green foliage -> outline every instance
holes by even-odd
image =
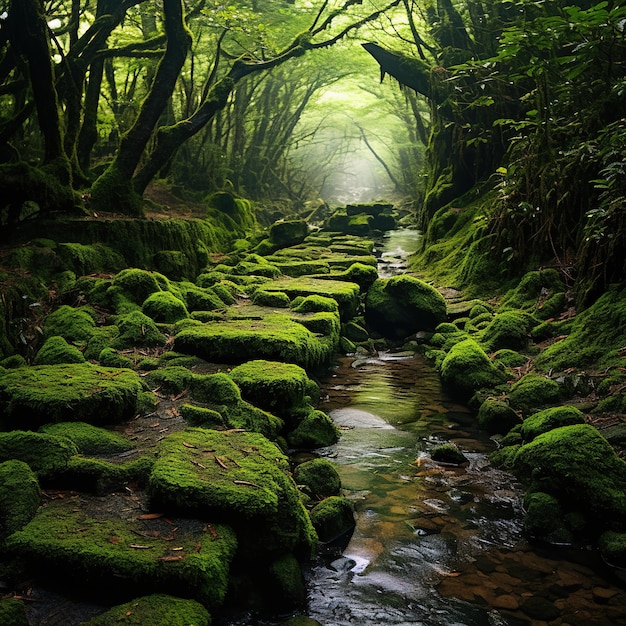
[[[24,602],[16,598],[5,598],[0,600],[0,623],[9,624],[12,626],[29,626],[29,621],[27,616]]]

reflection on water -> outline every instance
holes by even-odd
[[[443,395],[437,374],[417,356],[383,354],[371,359],[343,358],[322,387],[326,397],[321,407],[343,428],[340,443],[318,452],[334,462],[340,474],[345,494],[354,502],[357,526],[344,555],[330,563],[319,562],[307,572],[310,595],[308,615],[326,625],[361,624],[494,624],[494,611],[440,596],[434,588],[442,578],[457,575],[457,564],[473,559],[489,545],[514,546],[520,541],[520,494],[509,476],[490,468],[485,457],[491,442],[477,435],[466,409]],[[430,459],[430,450],[443,441],[453,441],[462,448],[470,462],[466,469],[439,466]]]

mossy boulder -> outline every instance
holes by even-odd
[[[497,368],[477,342],[472,339],[466,339],[454,345],[442,361],[440,371],[443,384],[455,395],[466,399],[480,389],[496,387],[506,381],[506,375]]]
[[[82,352],[75,346],[70,344],[61,336],[50,336],[43,344],[35,356],[33,363],[36,365],[55,365],[65,363],[82,363],[86,360]]]
[[[287,433],[287,441],[291,447],[311,449],[332,445],[339,440],[339,430],[328,415],[320,410],[311,409],[307,411],[298,424],[294,429]]]
[[[299,561],[291,554],[286,554],[275,560],[270,565],[265,587],[264,600],[282,611],[304,606],[306,599],[306,588]]]
[[[497,363],[502,365],[507,368],[517,368],[522,367],[527,364],[528,358],[516,351],[506,348],[498,350],[493,354],[493,360]]]
[[[48,434],[29,431],[14,430],[10,432],[0,433],[0,463],[11,460],[19,460],[27,464],[39,479],[45,480],[57,476],[65,470],[71,457],[78,453],[76,445],[67,438]]]
[[[230,375],[234,381],[241,390],[243,398],[255,405],[281,416],[287,417],[293,407],[304,404],[307,396],[319,399],[319,387],[308,376],[305,370],[298,365],[264,360],[254,360],[242,364],[232,369]]]
[[[144,379],[149,388],[163,394],[177,395],[190,387],[194,375],[190,370],[182,366],[168,366],[148,372]]]
[[[559,401],[561,394],[560,388],[557,382],[549,378],[538,374],[531,373],[524,376],[512,385],[509,394],[509,402],[512,408],[526,415],[544,407],[555,403]]]
[[[468,459],[458,447],[452,443],[444,443],[436,446],[431,453],[431,457],[435,462],[453,465],[461,465],[468,463]]]
[[[179,286],[180,291],[189,312],[198,311],[206,311],[219,310],[225,308],[225,304],[210,287],[201,287],[189,282],[181,282]]]
[[[165,594],[153,594],[133,599],[127,603],[115,606],[102,614],[84,623],[83,626],[117,626],[121,623],[131,626],[189,626],[208,626],[212,623],[210,614],[204,606],[195,600],[176,597]]]
[[[525,442],[529,442],[539,435],[555,428],[575,424],[581,424],[585,423],[584,413],[574,406],[559,406],[548,408],[531,415],[524,420],[521,426],[520,432],[522,437]]]
[[[533,320],[529,315],[519,311],[504,311],[504,312],[496,314],[488,326],[484,329],[481,340],[487,351],[492,352],[505,348],[516,350],[522,350],[527,347],[530,339],[530,331],[534,324]]]
[[[572,534],[565,526],[562,509],[557,499],[549,494],[541,492],[528,493],[525,498],[524,505],[526,512],[524,519],[524,529],[529,536],[534,539],[540,539],[547,542],[556,544],[571,543],[572,539]]]
[[[369,338],[369,334],[366,329],[355,321],[349,321],[342,326],[342,335],[346,338],[352,342],[360,343],[368,341]]]
[[[265,315],[262,319],[229,319],[215,323],[208,323],[183,329],[175,336],[174,347],[176,351],[195,355],[212,362],[235,364],[258,359],[274,360],[297,364],[305,368],[314,367],[328,362],[333,353],[338,336],[325,341],[299,323],[284,314]]]
[[[342,496],[331,496],[324,499],[311,510],[310,514],[311,520],[321,542],[328,543],[352,531],[355,525],[354,509],[350,501],[346,498]]]
[[[544,311],[544,304],[551,296],[565,291],[565,286],[559,273],[556,269],[533,270],[525,274],[517,286],[506,294],[501,303],[500,309],[521,309],[527,312],[545,319],[553,314],[553,310]]]
[[[156,322],[172,324],[182,319],[189,317],[189,313],[184,302],[168,291],[154,293],[147,297],[142,306],[142,312]]]
[[[486,399],[480,406],[477,416],[477,420],[481,428],[492,434],[505,434],[521,422],[521,417],[512,409],[508,403],[501,400],[491,399]]]
[[[118,273],[114,278],[112,286],[124,292],[125,296],[137,305],[141,305],[151,294],[161,291],[163,286],[165,286],[165,277],[159,274],[145,270],[136,268],[127,268]]]
[[[246,432],[230,431],[221,432],[194,428],[170,435],[159,443],[158,454],[150,479],[149,490],[153,508],[166,511],[170,514],[184,513],[203,517],[217,515],[236,529],[242,553],[248,558],[283,554],[294,550],[309,559],[315,549],[316,537],[289,471],[288,460],[278,447],[259,434]]]
[[[180,406],[180,413],[184,420],[191,426],[196,426],[213,429],[225,429],[228,425],[226,420],[219,411],[206,407],[186,403]]]
[[[286,308],[290,306],[291,301],[288,295],[282,292],[269,292],[262,289],[259,289],[254,292],[252,299],[253,304],[258,306],[280,308]]]
[[[77,449],[78,453],[86,455],[113,455],[132,450],[134,446],[127,438],[110,430],[82,422],[62,422],[54,424],[47,424],[41,427],[40,432],[58,437],[63,437],[73,442]]]
[[[332,298],[316,294],[303,297],[303,296],[296,297],[291,304],[292,310],[297,313],[330,312],[338,312],[339,308],[337,301]]]
[[[303,220],[286,220],[276,222],[271,225],[269,229],[269,239],[274,246],[281,248],[295,245],[301,243],[309,233],[308,224]]]
[[[120,316],[116,321],[119,332],[118,336],[112,342],[111,347],[118,349],[127,349],[137,347],[153,347],[165,345],[166,339],[165,335],[161,333],[152,318],[137,310]]]
[[[295,468],[293,476],[299,487],[304,488],[305,493],[314,499],[323,499],[330,496],[336,496],[340,495],[341,487],[341,479],[334,465],[328,460],[321,458],[317,458],[300,464]]]
[[[320,277],[329,280],[340,280],[357,283],[364,294],[378,278],[378,272],[376,267],[371,265],[365,264],[361,262],[352,263],[346,270],[332,272],[326,276]]]
[[[40,504],[41,496],[38,480],[32,469],[24,460],[12,459],[0,462],[0,548],[4,543],[5,539],[10,535],[25,526],[34,516]],[[8,624],[12,622],[0,622]]]
[[[134,366],[134,362],[132,358],[123,354],[116,350],[110,347],[105,347],[100,352],[97,359],[101,366],[113,368],[125,368],[132,369]]]
[[[160,250],[155,253],[153,257],[153,267],[159,272],[173,280],[179,281],[184,279],[188,279],[194,274],[194,263],[185,252],[181,250]]]
[[[386,337],[400,339],[421,330],[431,331],[446,318],[446,304],[442,295],[430,285],[416,278],[405,275],[388,278],[377,279],[368,290],[365,300],[365,319],[369,326]]]
[[[12,428],[37,428],[44,423],[66,421],[82,421],[99,425],[115,423],[134,416],[137,405],[137,398],[143,387],[140,378],[131,370],[100,367],[87,363],[35,366],[10,370],[0,378],[0,408],[6,426]]]
[[[21,530],[13,534],[7,541],[7,548],[13,554],[19,556],[40,579],[64,580],[64,584],[69,585],[102,601],[103,589],[109,598],[125,601],[147,593],[169,593],[197,600],[207,607],[217,607],[223,603],[227,591],[229,567],[237,546],[236,536],[228,526],[211,523],[211,538],[207,540],[207,517],[203,516],[203,522],[189,520],[172,527],[161,519],[147,520],[138,515],[131,518],[110,517],[84,506],[78,495],[48,502],[47,506],[40,508],[34,519]]]
[[[582,514],[597,533],[603,530],[626,530],[626,493],[623,487],[626,482],[626,462],[619,458],[609,443],[591,426],[583,423],[556,428],[541,434],[519,448],[514,460],[513,469],[522,480],[533,483],[533,491],[541,491],[556,497],[566,513],[573,510]]]
[[[623,569],[626,568],[626,532],[622,532],[606,531],[600,538],[599,543],[599,547],[602,557],[609,565]]]
[[[88,341],[95,331],[96,325],[93,316],[93,312],[91,308],[87,307],[76,308],[68,305],[61,305],[46,317],[43,328],[45,337],[61,336],[69,342],[84,342]]]

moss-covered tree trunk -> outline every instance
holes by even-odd
[[[133,183],[133,176],[156,125],[173,91],[191,44],[191,34],[185,23],[181,0],[164,0],[165,31],[167,36],[167,47],[158,67],[149,92],[142,104],[139,114],[130,130],[122,137],[116,157],[107,170],[97,179],[92,188],[92,205],[94,209],[102,211],[117,211],[125,214],[138,216],[142,214],[141,189],[137,190]]]

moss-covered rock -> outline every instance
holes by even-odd
[[[531,373],[524,376],[513,384],[509,393],[509,403],[515,410],[520,411],[525,415],[559,401],[561,393],[557,382],[544,376],[537,374]]]
[[[82,422],[62,422],[54,424],[47,424],[41,427],[40,432],[59,437],[67,438],[75,444],[78,453],[86,455],[110,455],[117,454],[131,450],[134,446],[127,438],[110,430]]]
[[[113,282],[113,286],[123,291],[127,298],[136,304],[141,305],[151,294],[161,291],[164,284],[164,277],[154,272],[136,268],[127,268],[118,273],[114,278]]]
[[[440,323],[444,321],[446,316],[446,304],[442,295],[434,288],[421,280],[405,275],[390,278],[377,279],[368,291],[365,300],[365,318],[368,325],[375,330],[387,337],[399,339],[421,330],[431,331]]]
[[[336,496],[340,495],[341,487],[341,480],[339,475],[333,464],[328,460],[321,458],[317,458],[297,465],[294,471],[294,479],[300,488],[304,488],[306,494],[315,499],[323,499],[330,496]]]
[[[336,426],[328,415],[322,411],[318,410],[308,410],[296,427],[287,434],[287,440],[290,446],[294,448],[303,448],[312,449],[332,445],[339,440],[339,431]]]
[[[262,289],[258,289],[254,292],[252,300],[253,304],[259,306],[281,308],[286,308],[290,306],[291,301],[288,295],[282,292],[270,292]]]
[[[524,518],[524,530],[533,538],[559,544],[572,542],[572,534],[565,526],[562,509],[557,499],[551,495],[541,492],[533,492],[526,496],[524,503],[526,514]]]
[[[486,399],[480,406],[477,416],[477,420],[481,428],[492,434],[505,434],[521,422],[521,417],[511,408],[509,404],[501,400],[491,399]]]
[[[481,340],[487,351],[492,352],[505,348],[516,350],[522,350],[527,347],[530,339],[530,331],[534,323],[532,319],[529,315],[519,311],[512,310],[496,314],[488,326],[484,329]]]
[[[61,577],[74,587],[101,598],[104,589],[114,598],[123,600],[154,592],[169,593],[195,599],[208,607],[216,607],[222,604],[227,590],[229,566],[237,546],[235,535],[228,526],[212,524],[211,540],[207,540],[207,522],[189,522],[176,526],[174,547],[172,543],[172,527],[161,520],[153,520],[110,518],[84,507],[79,497],[75,496],[49,502],[26,527],[12,535],[7,542],[8,549],[23,559],[40,579],[57,579]]]
[[[287,417],[292,408],[304,404],[307,396],[319,399],[319,387],[308,376],[305,370],[298,365],[264,360],[254,360],[242,364],[232,369],[230,375],[234,381],[241,390],[243,398],[255,405],[281,416]]]
[[[577,408],[573,406],[558,406],[548,408],[531,415],[524,420],[521,426],[520,433],[525,442],[529,442],[539,435],[555,428],[575,424],[583,424],[585,420],[584,414]]]
[[[565,286],[559,273],[556,269],[534,270],[525,274],[516,287],[506,294],[501,303],[501,310],[508,309],[521,309],[543,319],[550,317],[555,313],[552,306],[544,310],[544,304],[552,295],[565,292]]]
[[[295,550],[309,558],[314,551],[316,538],[293,481],[288,472],[288,460],[279,449],[260,434],[234,431],[221,432],[199,429],[189,429],[169,436],[159,443],[158,457],[150,478],[149,491],[154,507],[172,513],[196,514],[203,517],[217,515],[235,528],[244,554],[250,559],[256,555],[282,554]]]
[[[291,305],[292,310],[297,313],[328,312],[338,312],[339,308],[337,301],[332,298],[316,294],[304,297],[300,295],[294,299]]]
[[[623,569],[626,568],[626,532],[622,532],[606,531],[600,538],[599,543],[599,547],[602,557],[609,565]]]
[[[169,394],[178,395],[190,386],[194,375],[190,370],[185,367],[179,366],[168,366],[148,372],[144,379],[146,383],[151,389],[156,390],[163,394]]]
[[[8,536],[24,527],[34,516],[40,504],[41,498],[39,484],[36,476],[32,469],[25,461],[16,458],[0,462],[0,547],[3,546],[5,540]],[[13,623],[0,621],[0,623]],[[0,616],[2,612],[0,607]]]
[[[129,602],[113,607],[102,614],[84,623],[84,626],[117,626],[122,623],[132,626],[189,626],[209,626],[211,622],[210,614],[204,606],[195,600],[176,597],[165,594],[153,594],[134,599]]]
[[[311,520],[321,542],[328,543],[347,533],[351,532],[355,525],[354,511],[351,502],[346,498],[342,496],[330,496],[319,503],[310,512]]]
[[[56,476],[65,470],[71,457],[79,452],[76,445],[67,438],[29,431],[14,430],[10,432],[0,433],[0,463],[12,460],[19,460],[27,464],[40,480],[48,479]]]
[[[46,317],[44,325],[44,336],[48,337],[57,336],[61,336],[69,342],[87,342],[93,334],[96,326],[93,316],[92,308],[86,307],[75,308],[68,305],[62,305],[53,311]]]
[[[66,363],[81,363],[85,362],[85,358],[82,352],[75,346],[71,345],[61,336],[50,336],[45,342],[38,351],[33,362],[36,365],[56,365]]]
[[[190,426],[196,426],[213,429],[225,429],[228,425],[226,420],[221,413],[216,410],[206,407],[198,406],[186,403],[180,406],[180,414]]]
[[[136,347],[152,347],[164,345],[166,341],[166,337],[160,332],[152,318],[137,310],[121,316],[116,320],[116,325],[119,329],[119,333],[110,346],[117,349],[126,349]]]
[[[82,421],[98,425],[115,423],[134,416],[136,408],[138,395],[142,390],[142,383],[137,374],[131,370],[107,368],[86,363],[36,366],[10,370],[0,378],[0,407],[6,426],[13,428],[39,428],[43,423],[65,421]]]
[[[287,220],[275,222],[269,227],[269,239],[274,246],[281,248],[295,245],[301,243],[308,234],[309,230],[308,225],[305,220]]]
[[[171,292],[166,291],[162,292],[157,292],[152,294],[146,298],[142,305],[142,312],[156,322],[165,323],[174,323],[189,316],[185,303]]]
[[[267,584],[267,590],[263,598],[269,600],[270,605],[274,606],[282,611],[304,606],[306,599],[306,590],[300,564],[296,558],[291,554],[286,554],[272,562],[269,569]]]
[[[626,483],[626,462],[619,458],[608,442],[591,425],[577,424],[553,429],[539,435],[530,442],[521,446],[516,454],[513,466],[515,473],[527,482],[533,481],[533,491],[542,491],[556,497],[566,513],[571,510],[582,514],[595,531],[626,529],[626,494],[622,486]]]
[[[493,355],[493,360],[507,368],[517,368],[526,365],[528,361],[528,357],[525,356],[514,350],[505,348],[496,351]]]
[[[100,352],[97,359],[102,366],[113,368],[127,368],[131,369],[134,367],[134,363],[133,359],[110,347],[105,347]]]
[[[454,465],[462,465],[468,462],[467,458],[459,448],[454,443],[445,443],[436,446],[431,453],[431,457],[435,462]]]
[[[201,287],[189,282],[181,282],[179,286],[180,291],[189,312],[198,311],[205,311],[220,310],[225,308],[225,304],[210,287]]]
[[[484,388],[494,388],[506,381],[506,375],[498,370],[477,342],[471,339],[467,339],[454,345],[443,360],[440,371],[443,384],[455,395],[467,399],[478,390]]]

